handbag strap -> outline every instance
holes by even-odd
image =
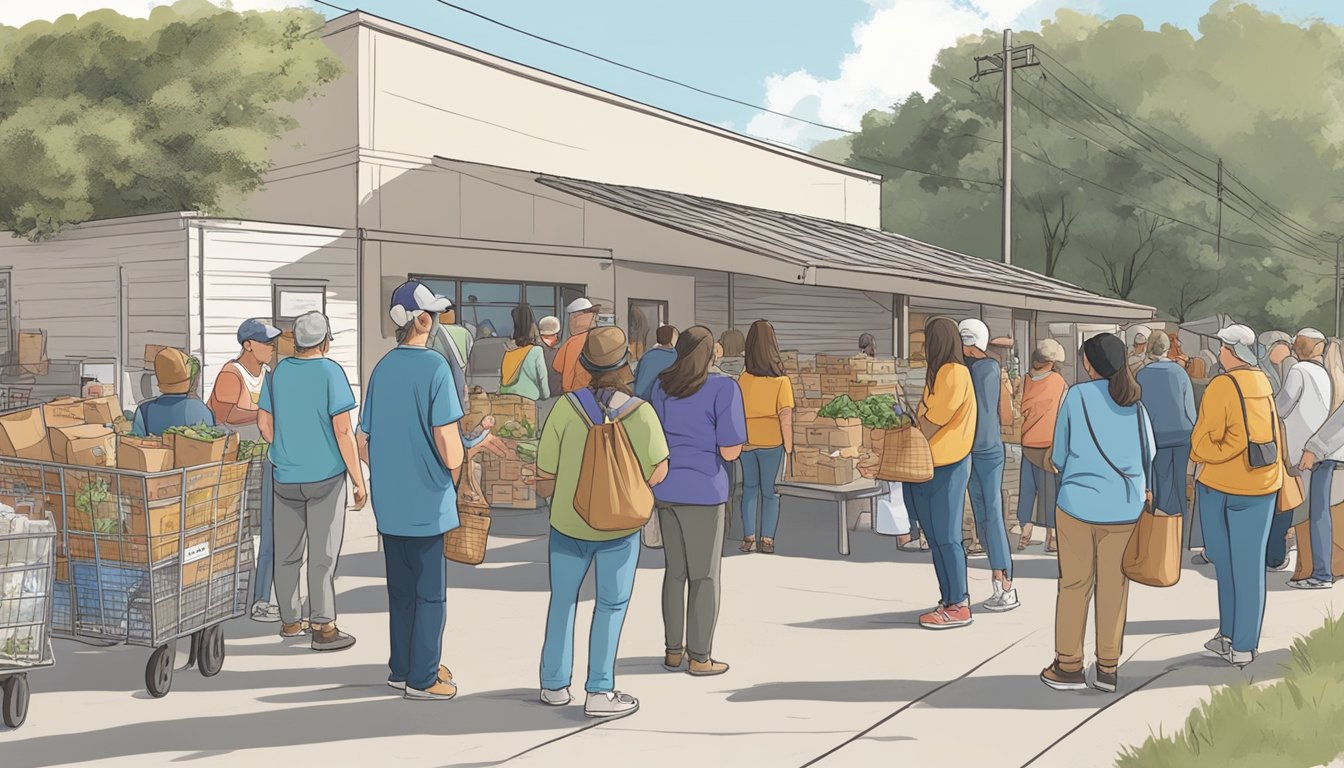
[[[1133,476],[1122,470],[1111,460],[1102,447],[1090,420],[1085,397],[1080,397],[1085,423],[1092,441],[1104,461],[1117,475],[1126,480]],[[1140,448],[1142,452],[1142,460],[1145,465],[1147,464],[1146,456],[1147,452],[1146,439],[1143,428],[1143,416],[1142,405],[1139,403],[1139,408],[1136,412],[1139,428]],[[1150,478],[1152,472],[1144,472]]]
[[[1246,403],[1244,394],[1235,377],[1229,373],[1221,374],[1230,379],[1237,393],[1243,417],[1243,423],[1248,445],[1252,442],[1250,437]],[[1278,419],[1274,404],[1271,403],[1271,442],[1276,444],[1278,440],[1277,429],[1277,423]]]

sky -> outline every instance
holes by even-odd
[[[1121,14],[1136,14],[1149,26],[1171,23],[1194,30],[1210,0],[677,0],[450,0],[456,4],[527,31],[636,67],[742,101],[839,128],[855,128],[867,110],[888,107],[915,91],[929,93],[928,73],[938,51],[962,36],[990,29],[1032,29],[1062,6],[1110,17]],[[685,115],[757,137],[805,147],[843,134],[705,95],[615,67],[490,24],[434,0],[331,0],[335,6],[360,9],[473,47]],[[142,17],[162,0],[0,0],[0,23],[11,25],[104,8]],[[1259,6],[1296,22],[1319,18],[1344,25],[1344,3],[1339,0],[1257,0]],[[331,18],[343,13],[310,0],[232,0],[236,10],[272,9],[289,5],[310,5]]]

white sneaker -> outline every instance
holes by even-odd
[[[1229,659],[1230,663],[1239,668],[1243,668],[1255,661],[1258,656],[1257,651],[1243,652],[1231,650]]]
[[[588,693],[584,710],[585,715],[590,718],[612,719],[627,716],[636,712],[640,706],[638,700],[631,696],[617,691],[598,693]]]
[[[1207,565],[1211,562],[1202,551],[1192,556],[1192,563],[1198,565]]]
[[[549,706],[559,707],[569,705],[572,701],[572,697],[568,689],[549,690],[543,688],[540,693],[540,701]]]
[[[1216,635],[1204,644],[1205,649],[1225,660],[1230,660],[1231,652],[1230,639],[1220,635]]]
[[[1021,604],[1018,598],[1018,594],[1016,589],[1004,591],[999,581],[993,581],[994,595],[984,602],[982,606],[985,610],[993,612],[1006,612],[1018,608]]]
[[[281,621],[281,618],[278,606],[269,604],[263,601],[257,601],[252,605],[250,613],[250,618],[254,621],[265,623],[273,623]]]

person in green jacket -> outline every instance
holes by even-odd
[[[543,350],[536,342],[536,327],[532,311],[527,304],[520,304],[512,311],[513,331],[512,342],[504,355],[501,366],[501,381],[500,394],[517,395],[534,401],[547,399],[551,396],[548,373]]]

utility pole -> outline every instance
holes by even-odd
[[[1219,156],[1217,167],[1217,190],[1216,229],[1217,233],[1216,238],[1216,256],[1221,257],[1221,241],[1223,197],[1223,161]]]
[[[1000,73],[1004,74],[1003,93],[1003,148],[1002,171],[1002,239],[1001,246],[1003,263],[1011,265],[1012,147],[1012,102],[1014,70],[1039,65],[1034,44],[1014,48],[1012,41],[1012,29],[1005,29],[1002,53],[975,57],[977,72],[970,78],[974,82],[986,75]]]
[[[1336,247],[1335,270],[1334,300],[1335,308],[1335,338],[1341,338],[1341,294],[1344,287],[1344,260],[1341,245],[1344,241],[1344,235],[1338,235],[1332,232],[1325,231],[1320,234],[1323,239],[1335,241]]]

